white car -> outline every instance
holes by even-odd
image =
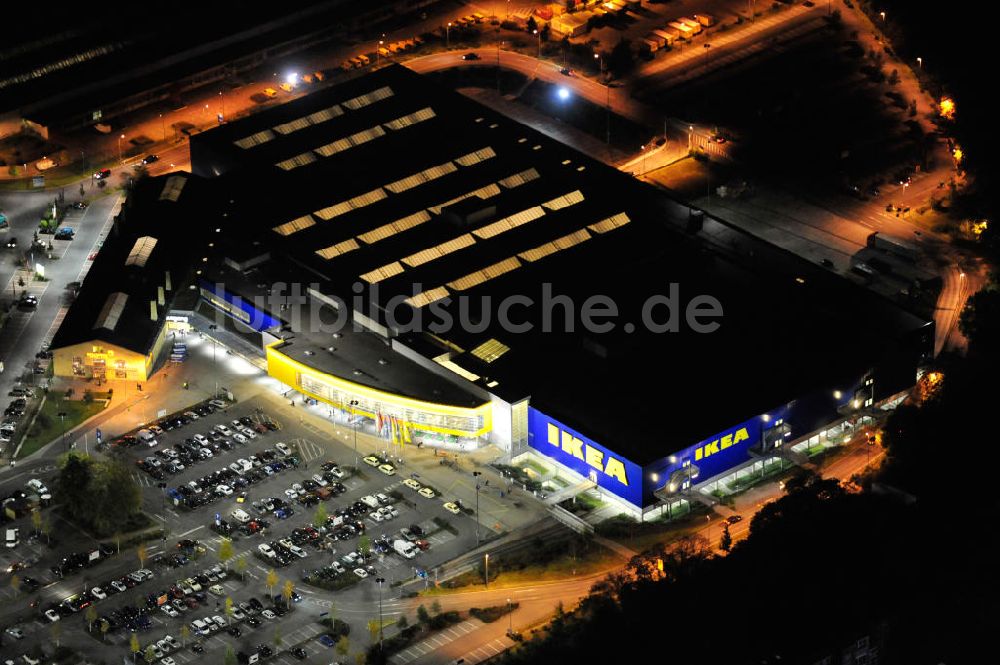
[[[188,487],[196,494],[201,494],[202,490],[201,486],[195,481],[192,480],[187,483]]]
[[[248,471],[252,470],[253,466],[251,462],[243,458],[239,458],[236,463],[242,466],[242,471]]]
[[[410,478],[402,480],[402,484],[418,492],[423,486],[415,480]]]
[[[389,464],[383,464],[378,467],[379,471],[388,476],[395,475],[396,472],[394,467]]]
[[[353,571],[356,576],[363,579],[367,577],[368,577],[368,575],[367,571],[362,568],[355,568]]]
[[[172,649],[179,649],[182,645],[181,643],[170,635],[166,635],[162,640]]]
[[[210,404],[218,409],[222,409],[226,408],[227,404],[223,401],[219,399],[214,399],[209,401],[209,405]]]
[[[176,665],[176,661],[171,657],[168,656],[163,658],[160,660],[161,665]]]
[[[243,445],[247,445],[248,439],[244,435],[237,433],[232,436],[233,440],[234,440]]]
[[[329,483],[319,474],[314,474],[311,478],[315,483],[321,487],[326,487]]]
[[[231,429],[224,424],[217,424],[214,428],[215,430],[224,436],[231,436],[233,433]]]
[[[450,502],[446,502],[442,505],[447,511],[457,515],[461,513],[461,509],[454,503]]]
[[[232,618],[237,621],[244,621],[247,617],[246,613],[241,609],[237,607],[234,607],[231,613]]]
[[[60,620],[60,615],[57,611],[53,609],[45,610],[44,616],[51,622],[56,622]]]
[[[273,558],[276,556],[274,550],[267,544],[262,543],[258,545],[258,549],[261,554],[267,558]]]
[[[171,604],[165,604],[160,607],[161,611],[168,615],[169,617],[176,618],[181,614]]]
[[[214,615],[211,620],[220,628],[225,628],[227,625],[227,623],[223,617],[219,615]]]
[[[297,491],[293,488],[289,488],[284,491],[285,496],[293,500],[299,496]]]
[[[94,587],[90,592],[93,597],[98,600],[102,600],[107,598],[107,595],[104,590],[99,587]]]
[[[277,615],[269,609],[265,609],[260,615],[265,619],[271,620],[275,619]]]
[[[239,429],[239,433],[246,437],[248,439],[252,440],[256,438],[257,434],[251,429],[244,426]]]
[[[343,478],[345,474],[339,467],[332,467],[329,471],[333,476],[339,479]]]
[[[276,451],[282,456],[286,457],[292,454],[291,450],[284,442],[279,442],[274,445]]]
[[[181,414],[190,420],[196,420],[200,418],[200,416],[192,411],[187,411]]]
[[[33,478],[26,483],[27,487],[39,494],[47,494],[48,491],[44,484],[39,480],[35,478]]]
[[[239,474],[243,472],[244,470],[243,466],[236,462],[232,463],[227,467],[235,473]]]
[[[208,445],[209,441],[208,437],[204,435],[200,434],[194,434],[193,438],[199,445],[204,446]]]
[[[216,584],[209,587],[208,592],[220,597],[225,595],[225,589],[220,585]]]
[[[185,581],[193,590],[195,592],[201,591],[202,587],[200,583],[193,577],[188,577]]]
[[[370,518],[377,523],[381,523],[384,519],[383,515],[380,512],[377,511],[369,513],[369,518]]]
[[[384,505],[391,503],[391,499],[386,495],[382,493],[378,493],[374,495],[378,502]]]
[[[428,487],[424,487],[418,490],[418,494],[426,498],[431,499],[435,498],[436,495],[432,489]]]
[[[232,488],[227,485],[223,484],[216,487],[215,492],[217,495],[225,497],[232,496],[233,492]]]
[[[306,493],[306,491],[300,483],[294,483],[290,488],[295,491],[298,496],[304,496]]]
[[[369,456],[365,457],[361,460],[370,466],[374,467],[378,467],[382,463],[377,457],[373,456]]]
[[[127,591],[127,586],[119,580],[115,580],[111,582],[111,586],[120,593]]]

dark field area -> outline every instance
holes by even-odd
[[[896,166],[921,162],[923,140],[916,123],[911,123],[906,103],[894,92],[891,84],[858,45],[834,30],[826,29],[798,43],[774,49],[765,56],[656,95],[644,100],[667,110],[677,117],[734,131],[737,137],[736,155],[751,174],[809,188],[873,180]]]

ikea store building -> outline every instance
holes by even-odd
[[[195,136],[191,140],[194,191],[209,193],[181,213],[202,231],[189,234],[199,305],[266,355],[268,373],[303,396],[362,417],[406,445],[420,443],[455,449],[494,445],[513,464],[531,456],[577,487],[596,486],[637,516],[654,517],[681,500],[690,488],[704,489],[765,473],[774,465],[795,461],[798,444],[841,438],[879,409],[892,407],[913,385],[932,348],[933,325],[837,274],[785,252],[405,68],[391,65]],[[140,205],[121,224],[143,223]]]

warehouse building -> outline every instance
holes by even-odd
[[[907,393],[931,347],[933,326],[881,298],[401,67],[392,66],[192,138],[192,167],[221,203],[206,226],[224,229],[196,279],[203,303],[261,350],[271,375],[303,396],[365,419],[399,443],[461,447],[495,444],[514,461],[533,456],[557,468],[567,482],[596,487],[636,515],[654,517],[688,491],[734,474],[762,473],[790,447],[817,437],[832,437]]]

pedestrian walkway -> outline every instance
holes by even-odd
[[[447,644],[475,630],[481,624],[473,620],[468,620],[443,630],[408,648],[390,657],[389,661],[395,665],[403,665],[434,651]]]

